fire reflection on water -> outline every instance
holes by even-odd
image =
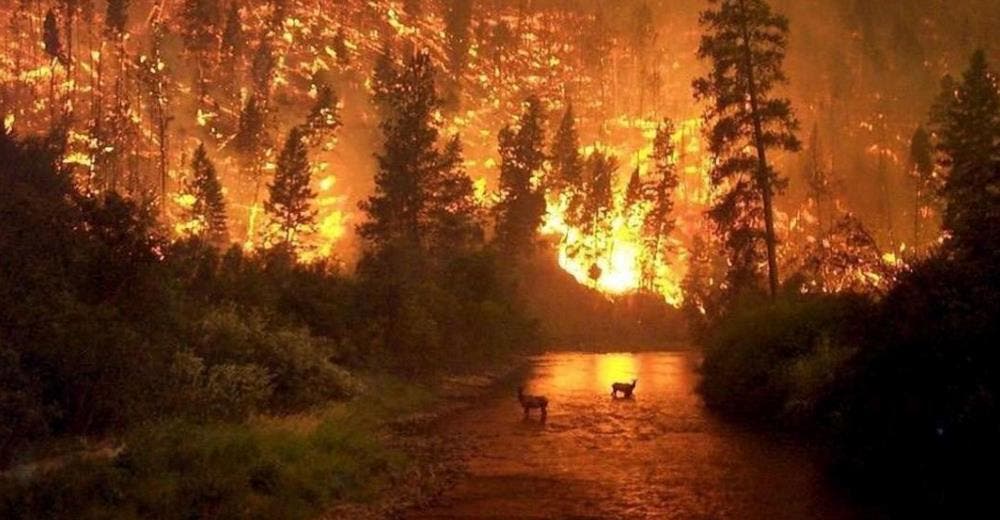
[[[553,353],[536,357],[524,385],[528,391],[549,398],[548,420],[524,419],[513,389],[481,403],[444,425],[442,434],[470,448],[466,474],[436,507],[407,516],[411,518],[652,518],[661,519],[716,518],[762,519],[791,518],[863,518],[826,487],[808,452],[780,440],[730,428],[707,412],[696,391],[698,352],[651,352],[603,354],[577,353]],[[609,395],[611,382],[639,379],[634,399],[612,399]]]

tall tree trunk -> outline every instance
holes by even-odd
[[[745,20],[742,29],[744,55],[751,114],[753,124],[754,142],[758,158],[757,176],[756,180],[762,195],[765,225],[765,238],[767,250],[768,274],[770,294],[772,300],[777,296],[779,276],[776,254],[776,240],[773,211],[773,194],[766,154],[766,150],[763,140],[763,129],[759,112],[757,88],[754,75],[752,51],[750,47],[750,36]]]

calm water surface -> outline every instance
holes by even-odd
[[[731,427],[708,414],[696,392],[698,354],[691,351],[625,354],[550,353],[536,358],[525,384],[527,393],[546,395],[550,401],[548,421],[524,420],[512,387],[510,394],[490,398],[442,426],[443,433],[469,444],[469,474],[432,509],[413,514],[410,518],[618,518],[739,519],[858,518],[858,514],[824,484],[816,464],[800,445]],[[639,380],[633,400],[611,399],[611,382]]]

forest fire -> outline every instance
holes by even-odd
[[[1000,10],[996,0],[37,0],[0,0],[0,401],[0,518],[520,518],[756,518],[975,517],[997,508],[989,475],[1000,463],[1000,238]]]
[[[602,216],[606,238],[569,226],[561,214],[567,201],[554,192],[540,232],[559,235],[558,263],[582,283],[613,295],[652,289],[674,305],[680,304],[685,243],[672,237],[673,253],[653,255],[643,243],[642,211],[623,207],[628,171],[647,170],[657,121],[608,111],[606,91],[574,65],[574,44],[562,42],[556,19],[540,14],[529,18],[504,9],[480,24],[493,41],[477,37],[455,43],[448,23],[460,23],[465,12],[419,18],[394,2],[345,2],[333,10],[298,2],[262,3],[201,12],[200,21],[157,1],[128,4],[125,12],[112,0],[104,17],[87,4],[66,10],[37,6],[17,15],[7,8],[8,25],[27,37],[10,41],[1,71],[5,87],[4,108],[8,126],[21,135],[41,132],[57,123],[68,125],[67,150],[63,160],[84,188],[96,192],[114,189],[140,199],[161,201],[163,223],[181,238],[207,233],[206,217],[193,214],[198,195],[190,189],[192,148],[204,142],[217,171],[229,209],[225,221],[228,238],[250,252],[273,241],[263,200],[270,177],[275,176],[284,128],[299,109],[270,109],[262,102],[269,98],[314,111],[306,124],[328,129],[311,146],[310,169],[316,198],[314,224],[296,240],[299,257],[309,263],[331,258],[353,261],[358,250],[350,228],[360,220],[352,208],[364,194],[366,182],[346,172],[371,170],[357,161],[372,112],[358,96],[371,89],[368,73],[378,50],[388,44],[430,49],[449,67],[458,59],[467,68],[462,77],[476,101],[454,115],[437,114],[449,133],[461,134],[477,197],[488,213],[496,197],[495,133],[525,93],[541,95],[553,115],[564,105],[545,93],[560,91],[573,77],[582,99],[594,92],[581,121],[598,132],[606,152],[629,161],[628,168],[615,173],[612,209]],[[706,193],[707,157],[686,157],[684,177]],[[679,200],[678,215],[693,215],[705,209],[707,198]],[[697,121],[683,122],[685,136],[693,136]],[[331,82],[337,82],[342,98],[329,97]],[[596,146],[584,144],[579,150],[585,159]],[[693,219],[681,219],[681,226],[698,226]],[[232,82],[243,73],[252,84]],[[361,85],[347,81],[350,76],[363,78]],[[456,55],[454,45],[464,46],[465,52]],[[693,236],[694,230],[683,230],[679,236]],[[355,127],[339,129],[346,120]],[[516,23],[519,35],[508,33]]]
[[[352,230],[365,219],[354,209],[369,189],[371,133],[374,126],[370,72],[383,48],[427,49],[445,72],[438,80],[445,106],[434,114],[445,135],[459,134],[478,204],[489,215],[500,197],[496,136],[529,94],[540,97],[551,133],[560,114],[574,99],[582,141],[577,145],[581,163],[599,152],[615,161],[607,207],[586,227],[566,216],[573,198],[547,181],[556,166],[547,159],[538,172],[548,205],[538,231],[552,239],[558,264],[582,284],[612,295],[648,290],[679,306],[694,239],[709,230],[703,215],[713,201],[712,158],[701,142],[703,127],[693,108],[682,109],[672,137],[679,182],[673,193],[673,234],[651,238],[645,222],[651,203],[626,199],[633,171],[644,185],[652,182],[653,143],[660,120],[647,114],[677,105],[690,94],[680,70],[695,65],[679,51],[695,41],[690,34],[655,41],[673,57],[664,70],[647,63],[644,49],[621,49],[599,34],[607,21],[586,11],[536,12],[498,6],[472,24],[472,8],[422,9],[412,2],[355,1],[329,5],[290,1],[223,5],[199,1],[178,8],[154,1],[131,4],[109,1],[106,13],[95,12],[88,2],[67,10],[36,5],[22,13],[4,9],[9,26],[24,37],[9,40],[0,71],[4,86],[3,109],[7,127],[26,136],[65,124],[68,137],[64,161],[84,188],[96,192],[112,189],[162,205],[162,223],[182,238],[206,233],[205,217],[192,214],[196,195],[187,189],[193,172],[189,165],[194,147],[203,142],[217,168],[228,211],[225,219],[227,239],[250,251],[275,243],[273,221],[264,204],[288,127],[304,123],[311,134],[308,152],[314,219],[294,236],[296,253],[304,261],[355,262],[363,246]],[[787,218],[779,223],[784,258],[800,258],[796,232],[817,240],[818,231]],[[638,44],[656,36],[650,13],[637,9],[619,39]],[[883,140],[866,145],[869,159],[881,169],[902,167],[895,144]],[[881,107],[874,119],[862,119],[857,127],[874,137],[886,136],[887,115]],[[828,196],[831,205],[844,208],[843,189],[808,195],[806,206]],[[608,53],[601,66],[620,71],[609,77],[581,57],[596,51]],[[594,33],[593,42],[581,42],[567,26],[581,26]],[[887,244],[886,250],[901,252],[900,244]],[[919,214],[932,215],[926,205]]]

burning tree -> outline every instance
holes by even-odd
[[[800,144],[794,133],[798,127],[789,100],[774,96],[772,90],[787,80],[782,68],[787,45],[788,19],[774,13],[765,0],[710,0],[714,8],[702,13],[701,23],[706,30],[698,51],[699,58],[711,60],[712,72],[694,82],[696,98],[710,102],[705,114],[711,153],[717,158],[710,177],[721,195],[709,213],[729,249],[733,287],[738,289],[753,283],[761,253],[758,246],[764,242],[770,292],[773,297],[778,289],[777,239],[774,220],[773,197],[786,183],[771,166],[766,155],[768,150],[798,151]]]
[[[820,239],[814,240],[804,249],[799,275],[803,277],[803,290],[812,292],[831,293],[850,292],[864,294],[884,294],[893,284],[897,271],[895,267],[885,261],[873,237],[858,218],[849,214],[844,216],[834,223],[829,232]]]

